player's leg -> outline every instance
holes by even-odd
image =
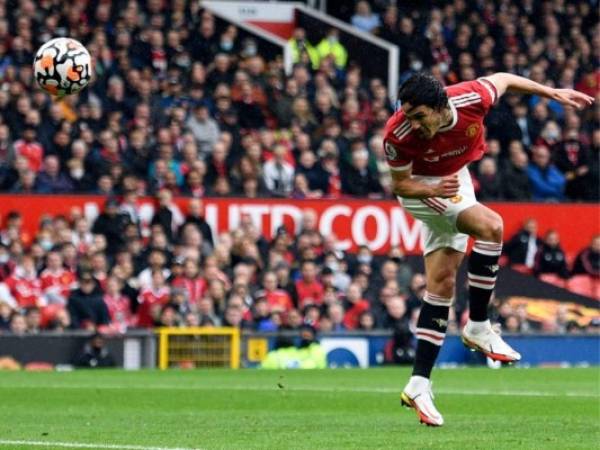
[[[463,339],[468,346],[481,351],[492,359],[508,362],[520,360],[520,355],[511,348],[492,329],[486,312],[494,290],[498,269],[498,261],[500,257],[502,248],[503,226],[502,218],[496,212],[478,203],[459,213],[457,220],[457,228],[462,232],[472,236],[476,239],[469,259],[468,268],[469,298],[470,304],[469,320],[463,333]]]
[[[425,266],[427,282],[427,290],[424,297],[416,328],[417,346],[415,360],[412,375],[402,394],[402,400],[404,404],[415,408],[421,422],[434,426],[442,426],[443,418],[433,404],[433,396],[431,389],[430,375],[444,340],[448,322],[449,310],[454,298],[456,274],[465,253],[446,247],[432,251],[425,256]]]

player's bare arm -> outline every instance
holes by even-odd
[[[458,175],[452,175],[442,178],[438,184],[434,185],[428,185],[412,178],[410,169],[401,171],[391,171],[392,176],[393,190],[395,195],[405,198],[423,198],[436,197],[449,198],[453,197],[458,193],[459,187]]]
[[[511,92],[526,94],[536,95],[555,100],[566,106],[582,109],[592,104],[594,100],[593,97],[572,89],[557,89],[542,85],[529,79],[508,73],[497,73],[486,77],[496,88],[499,96],[503,95],[506,91]]]

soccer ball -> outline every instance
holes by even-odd
[[[76,93],[85,88],[91,79],[92,67],[91,57],[87,49],[77,40],[70,38],[55,38],[45,43],[38,49],[33,63],[34,75],[40,87],[51,95],[59,97]]]

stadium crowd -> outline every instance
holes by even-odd
[[[354,256],[337,251],[335,237],[318,234],[314,215],[307,211],[297,237],[282,228],[270,242],[260,236],[249,217],[242,218],[241,228],[215,236],[203,217],[203,196],[320,198],[391,196],[390,179],[382,146],[382,128],[393,110],[385,85],[378,79],[364,79],[349,50],[346,62],[335,30],[314,51],[301,29],[294,34],[298,62],[286,77],[280,57],[268,62],[257,51],[257,43],[230,25],[223,25],[195,2],[130,1],[66,3],[58,0],[0,0],[0,189],[12,193],[94,193],[108,196],[103,213],[91,224],[78,209],[69,216],[44,217],[35,236],[25,234],[19,212],[5,212],[0,237],[0,328],[20,333],[41,329],[98,328],[115,332],[158,325],[231,325],[266,331],[311,324],[321,331],[382,328],[409,330],[425,286],[423,274],[414,273],[398,247],[382,257],[374,257],[366,246]],[[594,64],[600,50],[600,40],[595,13],[586,3],[541,2],[541,14],[534,14],[529,1],[473,4],[459,0],[418,17],[389,6],[378,21],[352,20],[356,24],[402,46],[402,76],[426,68],[448,84],[501,70],[527,75],[538,81],[577,88],[598,97],[599,73]],[[506,95],[489,117],[489,154],[472,168],[480,199],[598,200],[599,108],[576,113],[541,99]],[[58,34],[80,39],[95,57],[96,80],[80,95],[53,101],[35,87],[30,63],[39,44]],[[154,195],[158,206],[147,235],[142,235],[136,201],[143,195]],[[172,195],[190,196],[188,211],[178,210]],[[364,15],[365,2],[358,3],[357,14]],[[592,249],[597,275],[597,243]],[[529,249],[522,264],[531,263]]]
[[[239,229],[216,234],[204,219],[204,206],[201,199],[190,199],[185,212],[176,205],[169,189],[161,189],[157,194],[155,212],[145,234],[135,193],[120,201],[115,197],[109,197],[101,214],[91,223],[76,206],[68,216],[43,216],[37,235],[31,236],[24,230],[22,216],[16,211],[8,213],[0,233],[0,329],[18,333],[85,328],[120,333],[130,328],[150,328],[156,326],[231,326],[260,331],[295,330],[307,323],[321,332],[357,330],[390,329],[409,336],[425,289],[425,278],[403,254],[399,247],[394,247],[385,255],[375,255],[364,245],[354,254],[340,251],[335,236],[324,236],[318,231],[316,213],[306,209],[297,235],[291,234],[282,226],[269,242],[262,236],[249,215],[242,215]],[[600,237],[596,239],[575,258],[572,270],[568,268],[556,232],[549,233],[543,242],[537,236],[535,221],[528,221],[506,246],[507,263],[520,265],[538,275],[582,275],[596,279],[600,276]],[[466,322],[468,303],[462,294],[453,310],[451,329],[456,329]],[[552,318],[537,324],[529,323],[527,330],[561,331]],[[497,304],[503,314],[510,312],[510,305]],[[582,329],[574,322],[568,331]]]

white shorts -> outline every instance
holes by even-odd
[[[477,203],[469,171],[465,165],[458,173],[460,186],[458,193],[455,197],[446,199],[437,197],[422,199],[413,199],[399,198],[402,206],[416,218],[423,222],[424,244],[424,256],[440,248],[451,248],[461,252],[466,252],[469,235],[457,231],[456,224],[458,216],[461,212]],[[414,179],[426,184],[431,185],[439,183],[442,177],[413,175]]]

